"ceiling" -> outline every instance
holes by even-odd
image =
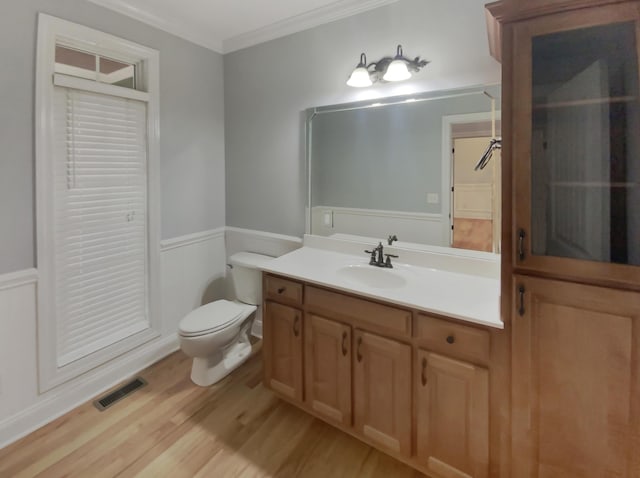
[[[88,0],[91,2],[118,12],[220,53],[227,53],[343,18],[398,1],[392,0],[204,0]]]

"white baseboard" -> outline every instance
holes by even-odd
[[[77,381],[70,385],[54,389],[47,393],[46,398],[0,422],[0,449],[21,438],[86,402],[119,383],[179,349],[177,334],[159,339],[129,353],[124,360],[116,360],[95,372],[91,372],[84,375]]]

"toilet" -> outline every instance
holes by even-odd
[[[218,300],[195,309],[182,319],[179,325],[179,340],[182,351],[193,359],[191,378],[194,383],[201,386],[209,386],[219,381],[240,365],[251,355],[251,345],[249,339],[249,330],[261,304],[262,296],[261,266],[274,258],[273,257],[247,252],[241,252],[232,255],[229,260],[232,278],[237,298],[235,301]]]

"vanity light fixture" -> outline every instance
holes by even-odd
[[[346,84],[353,87],[366,87],[370,86],[375,82],[391,82],[402,81],[408,79],[412,76],[412,72],[418,72],[430,62],[423,60],[418,57],[412,60],[404,56],[402,46],[398,45],[395,57],[385,57],[376,62],[367,64],[366,56],[363,52],[360,57],[360,61],[351,74]]]

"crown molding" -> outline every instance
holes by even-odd
[[[328,23],[397,2],[399,0],[340,0],[314,10],[279,21],[267,26],[223,40],[213,35],[210,29],[204,28],[197,29],[169,18],[163,18],[133,6],[126,0],[87,0],[92,3],[111,10],[219,53],[225,54]]]
[[[159,17],[148,12],[137,8],[131,5],[125,0],[87,0],[90,2],[134,19],[151,26],[201,46],[219,53],[223,53],[223,44],[221,40],[212,35],[208,29],[198,29],[192,28],[185,24],[171,19]]]
[[[397,2],[399,0],[340,0],[331,4],[279,21],[267,26],[230,38],[223,40],[223,50],[225,54],[288,35],[299,32],[348,17]]]

